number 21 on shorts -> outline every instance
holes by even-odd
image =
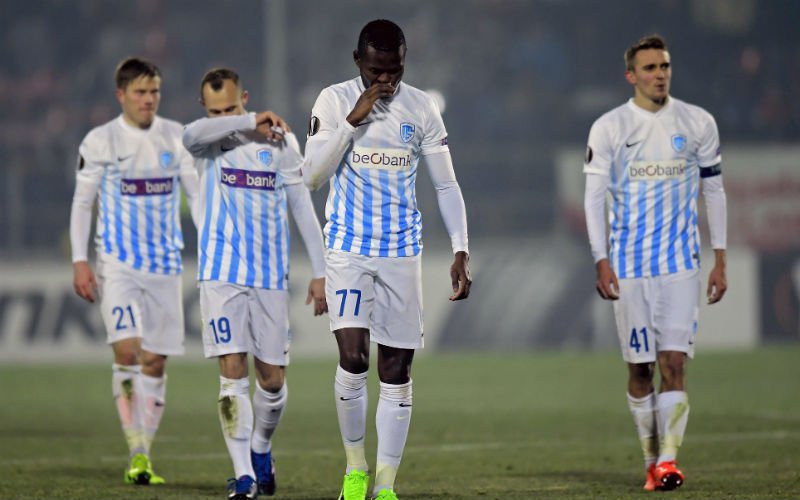
[[[629,347],[635,349],[636,353],[640,353],[640,349],[644,349],[645,352],[649,352],[649,344],[648,333],[646,328],[641,328],[637,334],[637,329],[633,328],[631,332],[629,343]]]

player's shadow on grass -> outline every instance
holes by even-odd
[[[606,487],[610,484],[617,484],[621,488],[629,486],[633,489],[638,484],[639,479],[644,485],[645,475],[643,470],[640,477],[629,472],[609,470],[588,470],[582,469],[580,470],[546,471],[536,473],[537,478],[549,478],[563,483],[577,485],[581,487],[590,488],[599,485]]]

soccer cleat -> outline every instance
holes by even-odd
[[[398,500],[397,496],[393,490],[385,488],[379,491],[377,496],[373,497],[373,500]]]
[[[678,469],[675,461],[665,461],[660,463],[655,467],[654,472],[655,479],[657,484],[656,489],[669,491],[680,487],[684,481],[684,474]]]
[[[146,485],[160,485],[166,482],[164,478],[155,474],[150,459],[145,455],[141,453],[136,453],[131,459],[129,468],[124,475],[124,481],[129,484]]]
[[[243,475],[237,479],[231,478],[228,481],[228,500],[253,500],[257,498],[258,494],[258,487],[254,478]]]
[[[276,489],[275,468],[274,461],[272,458],[271,451],[263,454],[257,453],[251,450],[251,459],[253,467],[255,471],[258,487],[258,493],[261,495],[271,496],[275,494]]]
[[[369,481],[367,473],[359,470],[354,470],[345,475],[341,493],[338,500],[366,500]]]
[[[646,476],[646,481],[643,488],[646,491],[655,491],[657,488],[657,482],[655,476],[655,469],[656,465],[653,463],[648,466]]]

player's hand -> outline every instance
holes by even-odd
[[[308,294],[306,300],[306,305],[310,304],[313,299],[314,305],[314,316],[318,316],[327,312],[328,310],[325,293],[325,278],[317,278],[310,281],[308,289]]]
[[[707,294],[708,304],[714,304],[720,301],[726,293],[727,287],[727,281],[726,277],[725,266],[717,264],[711,271],[709,275],[707,290]]]
[[[465,251],[460,251],[455,254],[454,261],[450,268],[450,272],[453,294],[448,298],[451,302],[468,298],[472,282],[470,277],[470,273],[468,265],[469,256]]]
[[[88,262],[83,261],[73,263],[74,276],[73,283],[75,292],[77,295],[91,303],[95,303],[96,297],[97,283],[93,272]]]
[[[364,91],[357,101],[353,109],[346,119],[352,126],[357,127],[371,112],[376,101],[379,99],[390,97],[394,95],[396,87],[390,83],[376,83],[372,84],[369,88]]]
[[[271,111],[264,111],[256,114],[256,131],[270,141],[281,142],[284,138],[285,134],[291,131],[291,130],[287,123],[278,115]]]
[[[597,275],[596,288],[599,295],[606,300],[617,300],[619,297],[619,285],[617,277],[610,265],[608,259],[602,259],[596,263],[596,271]]]

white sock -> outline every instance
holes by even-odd
[[[116,405],[124,434],[129,447],[130,456],[139,453],[148,453],[144,441],[142,409],[140,403],[141,398],[140,365],[122,365],[114,363],[112,367],[112,392]]]
[[[160,377],[152,377],[142,373],[139,376],[141,382],[142,392],[143,429],[144,445],[149,456],[150,449],[153,439],[159,427],[165,408],[166,380],[166,376]]]
[[[657,462],[676,460],[678,449],[682,443],[688,420],[689,411],[688,394],[684,391],[670,391],[661,393],[657,397],[658,426],[660,439],[660,454]]]
[[[376,494],[383,489],[393,489],[395,479],[401,460],[409,429],[412,410],[412,380],[400,385],[380,383],[380,396],[376,416],[376,426],[378,441],[378,447],[376,473],[374,492]]]
[[[225,441],[232,460],[236,478],[243,476],[256,477],[252,466],[250,454],[251,438],[253,427],[253,410],[249,393],[249,378],[235,379],[230,379],[220,376],[220,390],[218,404],[219,417]]]
[[[288,388],[285,383],[278,392],[272,393],[265,390],[256,382],[253,398],[253,407],[255,414],[255,422],[251,445],[253,451],[260,454],[263,454],[271,451],[271,439],[274,432],[277,427],[287,403],[288,395]]]
[[[659,446],[658,429],[656,415],[656,398],[653,392],[641,398],[636,398],[627,393],[628,405],[632,414],[642,449],[646,468],[650,465],[656,463],[659,453]]]
[[[337,366],[337,370],[335,378],[335,395],[338,420],[347,459],[347,465],[346,474],[354,470],[368,471],[368,465],[365,457],[364,444],[368,395],[366,386],[368,373],[354,374],[344,370],[341,366]]]

